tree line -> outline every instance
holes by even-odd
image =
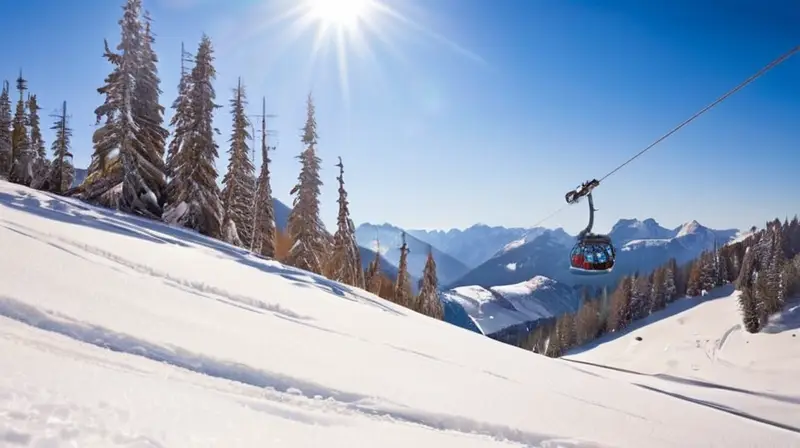
[[[36,95],[23,96],[27,87],[21,74],[16,86],[20,96],[15,115],[11,116],[9,83],[5,83],[0,98],[0,174],[15,183],[78,198],[88,202],[189,229],[282,262],[371,292],[437,319],[443,319],[443,309],[437,293],[436,265],[430,252],[419,294],[412,294],[405,260],[408,246],[402,250],[399,273],[390,294],[386,291],[387,276],[380,270],[380,254],[363,270],[344,184],[344,164],[338,158],[338,205],[337,230],[331,236],[320,219],[321,161],[317,149],[317,127],[314,103],[310,93],[306,101],[307,115],[301,138],[303,149],[297,157],[301,166],[296,185],[292,188],[293,202],[284,233],[276,229],[265,122],[262,116],[261,166],[257,175],[249,144],[251,123],[246,111],[248,104],[246,89],[240,78],[229,102],[232,126],[228,142],[229,163],[220,188],[217,183],[216,159],[220,156],[213,119],[216,109],[214,51],[210,37],[203,34],[194,55],[182,49],[181,72],[177,96],[170,107],[175,111],[166,129],[161,93],[151,16],[142,9],[142,0],[125,0],[120,24],[120,39],[114,50],[105,40],[103,56],[112,67],[98,91],[105,99],[95,110],[97,128],[92,137],[93,151],[86,179],[75,188],[70,188],[74,178],[65,103],[57,120],[52,162],[48,161],[40,130]]]
[[[10,84],[4,80],[0,94],[0,177],[22,185],[56,193],[64,193],[72,183],[75,175],[70,148],[71,129],[68,123],[67,104],[63,102],[60,112],[52,114],[54,121],[51,129],[55,130],[55,138],[51,145],[52,161],[48,156],[41,130],[40,107],[37,95],[28,93],[27,81],[20,72],[16,82],[18,97],[13,117]]]
[[[782,310],[787,298],[800,293],[800,224],[796,215],[791,221],[776,219],[767,223],[763,230],[751,229],[752,234],[743,240],[702,252],[696,259],[679,266],[674,257],[645,276],[638,273],[622,277],[610,295],[605,287],[594,293],[587,288],[583,288],[581,303],[576,313],[566,313],[554,318],[541,321],[518,341],[519,346],[550,357],[559,357],[571,348],[583,345],[606,334],[621,332],[631,323],[664,309],[667,305],[683,297],[700,296],[716,287],[732,283],[740,292],[738,300],[744,328],[751,333],[758,333],[768,321],[769,316]]]

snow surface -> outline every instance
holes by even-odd
[[[575,363],[545,358],[393,305],[370,294],[255,256],[231,246],[179,229],[102,210],[0,181],[0,339],[0,445],[42,447],[367,447],[678,447],[797,446],[799,439],[792,432],[634,385],[635,379],[605,378]]]
[[[737,301],[738,293],[728,286],[712,291],[704,297],[680,299],[666,309],[634,324],[620,335],[608,335],[588,345],[574,350],[564,358],[586,372],[654,391],[679,401],[696,404],[739,418],[743,426],[759,426],[792,435],[782,446],[800,446],[800,384],[797,380],[800,369],[800,305],[789,306],[784,313],[771,317],[771,321],[761,333],[751,334],[743,330]],[[773,446],[763,440],[759,446]]]
[[[480,286],[467,286],[455,288],[442,293],[444,300],[450,300],[460,305],[483,334],[490,335],[506,328],[525,323],[532,323],[541,319],[576,311],[579,303],[579,298],[570,287],[543,276],[537,276],[529,280],[521,283],[484,288]]]

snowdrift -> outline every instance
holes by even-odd
[[[588,373],[574,363],[544,358],[398,307],[372,295],[271,261],[257,258],[240,249],[182,230],[102,210],[0,181],[0,390],[0,444],[7,446],[245,447],[266,446],[309,447],[580,447],[797,446],[797,434],[639,387],[628,381]]]
[[[771,321],[761,333],[751,334],[743,330],[737,301],[738,293],[728,286],[713,291],[705,297],[679,299],[666,309],[632,325],[629,329],[618,335],[611,334],[575,350],[563,358],[586,372],[634,385],[686,402],[693,403],[739,417],[744,424],[753,424],[795,434],[792,446],[800,446],[800,385],[797,380],[800,367],[800,305],[790,305],[783,314],[772,316]],[[765,441],[758,446],[769,446]]]

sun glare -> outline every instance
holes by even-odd
[[[308,2],[310,16],[324,25],[347,29],[351,29],[358,26],[359,22],[366,18],[372,6],[373,0],[307,0]]]

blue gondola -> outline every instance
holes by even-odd
[[[570,254],[570,271],[577,275],[603,275],[612,271],[615,263],[616,251],[609,236],[591,233],[593,225],[595,209],[593,203],[592,190],[599,185],[599,181],[593,180],[584,183],[577,189],[567,193],[565,197],[567,203],[572,204],[578,202],[580,198],[586,196],[589,204],[589,225],[577,235],[577,241]]]

